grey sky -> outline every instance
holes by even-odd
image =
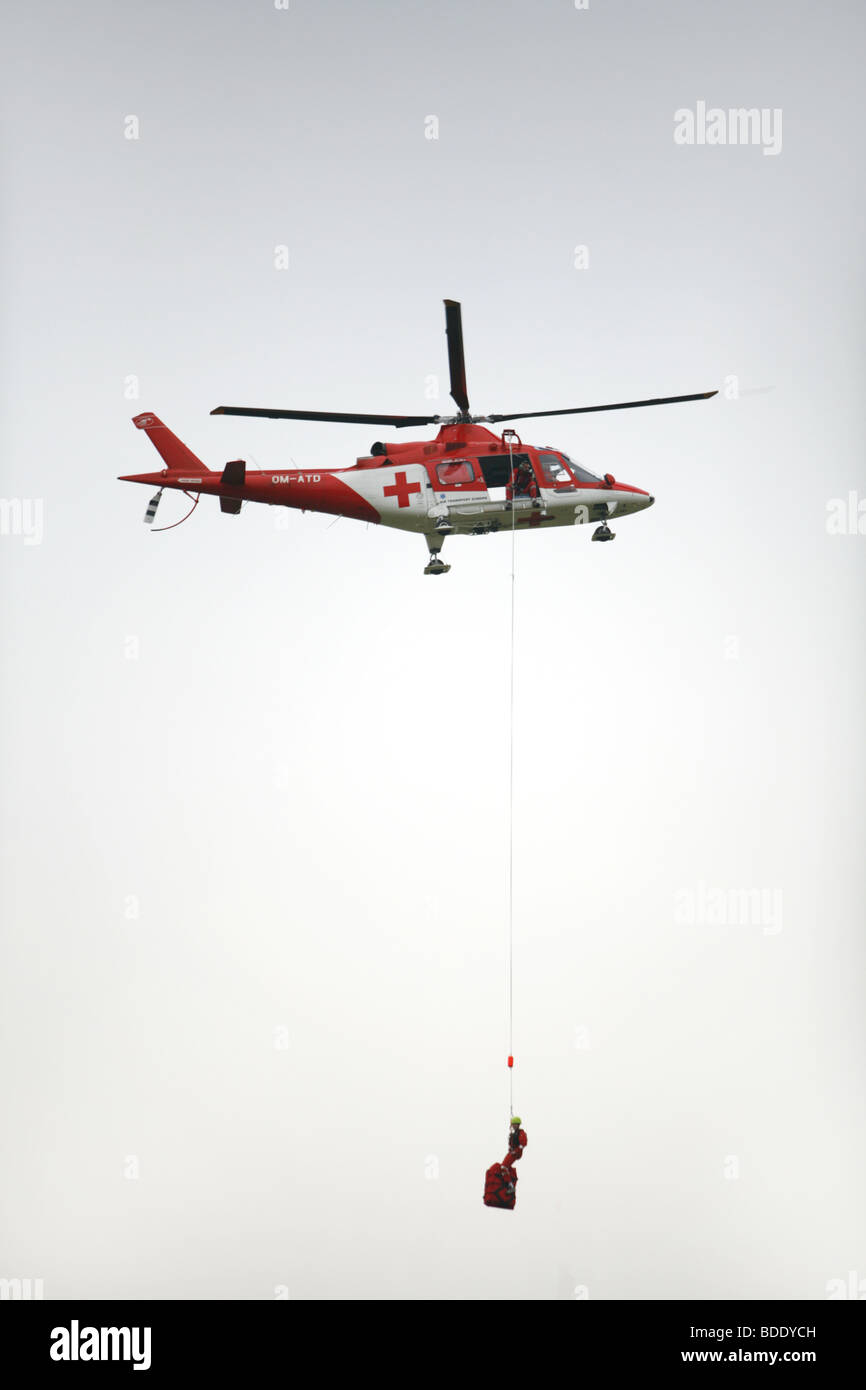
[[[824,1297],[828,1281],[866,1268],[863,1174],[864,533],[828,534],[828,502],[864,498],[863,10],[856,4],[519,3],[292,3],[288,12],[237,3],[20,7],[10,18],[3,87],[3,498],[42,502],[42,543],[28,545],[11,518],[0,541],[3,582],[3,874],[0,1276],[43,1277],[47,1296],[302,1298],[569,1298]],[[212,467],[242,456],[254,467],[342,467],[368,451],[375,429],[210,418],[217,403],[413,413],[448,408],[443,297],[462,300],[472,408],[530,410],[722,388],[711,403],[519,424],[521,433],[654,493],[653,510],[620,523],[614,546],[590,545],[587,528],[522,537],[518,547],[515,946],[516,1101],[530,1134],[514,1216],[482,1208],[483,1170],[504,1152],[507,1109],[504,996],[509,549],[505,537],[448,541],[449,576],[426,578],[420,538],[251,506],[232,519],[206,499],[184,528],[151,536],[140,523],[149,494],[114,478],[160,465],[130,416],[151,409]],[[676,145],[673,113],[697,105],[782,110],[782,147]],[[185,499],[165,497],[160,522],[181,517]]]

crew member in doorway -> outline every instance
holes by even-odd
[[[534,499],[538,499],[538,486],[528,460],[522,459],[514,468],[510,482],[507,487],[506,492],[507,499],[528,497]]]

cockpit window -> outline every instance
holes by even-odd
[[[555,487],[559,489],[574,487],[574,481],[559,455],[551,451],[540,451],[538,455],[538,463],[541,485],[548,488]]]

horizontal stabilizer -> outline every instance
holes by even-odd
[[[227,463],[224,468],[221,477],[221,484],[225,486],[238,487],[243,487],[245,483],[246,463],[242,460],[235,460]]]
[[[235,488],[243,487],[245,482],[246,464],[244,460],[235,460],[227,463],[224,468],[220,480],[222,485]],[[220,496],[220,506],[223,513],[236,515],[240,513],[243,502],[239,499]]]

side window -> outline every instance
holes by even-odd
[[[470,482],[474,480],[474,472],[472,463],[467,460],[453,459],[448,461],[439,463],[437,467],[437,478],[440,484],[448,486]]]
[[[566,486],[573,487],[572,479],[559,456],[552,452],[544,451],[538,453],[538,463],[543,487],[561,487]]]

